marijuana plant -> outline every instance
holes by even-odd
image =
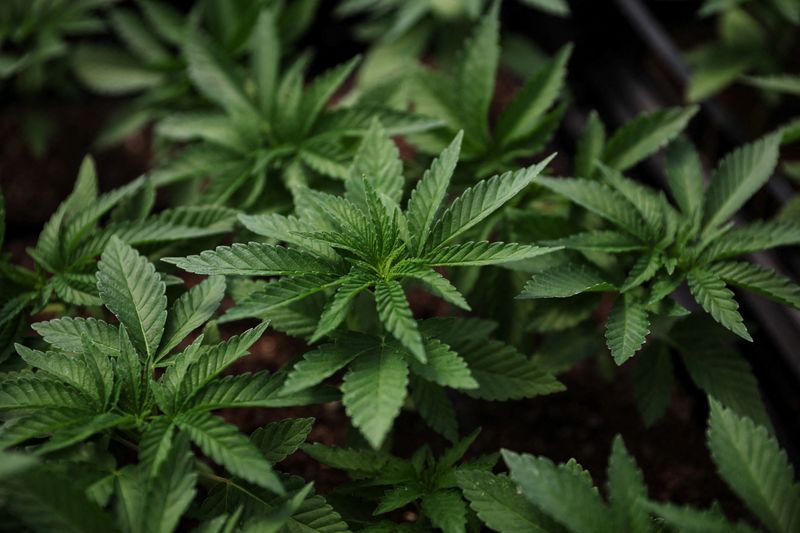
[[[293,303],[335,289],[335,293],[316,317],[309,333],[311,343],[330,336],[334,341],[305,354],[291,371],[284,389],[290,393],[318,383],[350,364],[343,386],[343,402],[354,423],[375,448],[381,444],[405,400],[409,369],[419,389],[415,397],[420,411],[434,428],[453,438],[455,422],[446,396],[431,384],[466,389],[474,396],[490,399],[518,398],[559,390],[561,385],[510,347],[487,340],[492,327],[472,321],[437,321],[417,323],[404,293],[403,283],[419,282],[436,295],[461,309],[470,309],[465,299],[435,267],[481,266],[524,259],[552,251],[538,246],[482,241],[456,243],[459,237],[480,223],[526,187],[546,167],[549,159],[532,167],[482,180],[444,208],[445,195],[459,156],[461,134],[439,156],[411,194],[404,212],[399,207],[403,186],[402,167],[396,147],[377,122],[373,124],[352,164],[344,198],[304,188],[296,194],[297,217],[277,215],[241,216],[242,223],[253,232],[285,242],[288,246],[254,242],[225,246],[190,257],[164,259],[194,273],[236,276],[280,276],[279,280],[262,285],[226,315],[230,319],[250,316],[267,317]],[[362,312],[363,323],[358,331],[338,332],[354,303],[368,296],[373,299],[378,323]],[[463,334],[451,337],[456,328]]]
[[[264,2],[253,0],[237,1],[206,0],[195,3],[188,18],[166,2],[155,0],[137,0],[138,11],[125,7],[117,7],[110,11],[109,22],[122,46],[93,43],[83,43],[76,48],[72,63],[77,76],[90,89],[101,94],[136,96],[113,115],[97,140],[98,146],[107,146],[118,142],[148,123],[159,120],[179,110],[205,110],[209,105],[193,88],[187,73],[187,65],[183,53],[187,29],[192,23],[208,29],[210,39],[226,57],[240,59],[247,48],[254,23]],[[317,0],[301,0],[282,7],[279,13],[282,43],[287,43],[303,33],[313,18]]]
[[[106,27],[98,15],[98,9],[112,4],[115,0],[58,0],[46,2],[30,2],[18,0],[7,0],[0,5],[0,80],[15,79],[19,91],[23,93],[40,92],[47,83],[57,78],[57,69],[54,64],[63,59],[71,52],[67,39],[72,36],[85,35],[102,31]]]
[[[592,483],[591,476],[574,460],[558,465],[545,458],[503,450],[502,455],[509,468],[511,480],[519,486],[519,492],[509,489],[510,481],[503,475],[459,473],[458,479],[478,516],[491,528],[502,533],[521,531],[543,531],[600,532],[609,530],[637,532],[662,531],[665,525],[680,531],[751,532],[756,530],[745,523],[729,521],[717,505],[705,510],[649,501],[642,474],[619,435],[613,443],[608,469],[608,502],[604,501],[599,490]],[[793,470],[784,452],[766,428],[724,407],[710,397],[711,410],[708,422],[708,446],[720,475],[769,531],[787,533],[800,527],[800,511],[795,504],[800,495],[800,484],[794,480]]]
[[[479,429],[456,443],[436,459],[428,446],[420,447],[410,459],[403,459],[386,452],[355,448],[339,448],[316,444],[304,445],[303,451],[321,463],[347,472],[352,481],[339,487],[329,498],[341,511],[349,524],[361,526],[361,530],[378,531],[395,531],[402,526],[390,520],[388,514],[413,504],[418,513],[413,524],[404,524],[408,531],[429,531],[434,529],[449,532],[465,531],[468,524],[476,522],[468,508],[458,482],[461,476],[489,475],[498,459],[498,454],[486,455],[458,464],[479,434]],[[353,510],[349,515],[345,510]]]
[[[155,198],[155,191],[151,181],[139,178],[120,188],[99,195],[95,168],[91,158],[86,158],[83,162],[73,191],[46,223],[35,246],[27,250],[35,265],[32,270],[13,264],[5,257],[0,258],[0,284],[5,298],[0,309],[0,360],[5,359],[18,330],[24,326],[26,313],[37,314],[54,301],[73,306],[96,306],[101,304],[94,282],[95,261],[113,236],[142,249],[155,253],[171,243],[217,235],[231,230],[237,212],[227,208],[195,206],[180,207],[151,215]],[[4,219],[4,209],[0,208],[0,219]],[[105,216],[109,220],[104,224],[99,224]]]
[[[198,476],[225,485],[245,482],[282,496],[286,490],[271,465],[292,451],[304,438],[311,426],[308,421],[264,429],[249,439],[211,411],[227,408],[299,405],[330,400],[330,394],[309,390],[294,395],[278,394],[286,374],[265,372],[219,377],[224,370],[243,355],[268,327],[265,323],[218,344],[204,345],[202,335],[178,351],[185,338],[212,316],[224,295],[225,281],[215,276],[197,285],[168,305],[165,284],[151,263],[115,236],[111,238],[98,264],[97,287],[102,303],[119,319],[119,326],[97,319],[64,317],[32,325],[49,345],[46,352],[16,344],[16,351],[29,368],[0,375],[0,407],[5,423],[0,432],[0,449],[31,443],[33,455],[44,459],[57,457],[65,450],[93,442],[82,460],[80,453],[63,470],[56,465],[54,471],[66,476],[70,470],[87,469],[78,479],[85,484],[88,502],[58,487],[45,488],[50,470],[19,481],[24,494],[6,494],[23,521],[41,524],[60,519],[56,516],[38,516],[25,504],[45,493],[57,498],[78,498],[79,512],[91,509],[90,515],[104,524],[112,522],[101,510],[114,497],[117,502],[116,520],[125,531],[171,531],[194,498]],[[188,442],[194,443],[206,456],[223,467],[237,479],[221,478],[193,457]],[[111,448],[116,443],[132,448],[139,458],[136,464],[119,464]],[[56,501],[54,506],[72,502]]]
[[[592,230],[548,243],[581,252],[587,259],[592,253],[625,254],[633,260],[632,266],[616,277],[582,258],[536,273],[521,293],[520,298],[562,298],[593,291],[613,291],[619,293],[606,324],[607,344],[617,364],[622,364],[640,349],[648,335],[651,315],[671,315],[688,312],[674,301],[665,299],[686,281],[696,302],[719,323],[747,341],[751,339],[728,284],[750,290],[789,306],[800,307],[800,289],[787,278],[768,268],[732,259],[745,254],[800,242],[800,229],[796,224],[779,221],[761,221],[738,227],[728,221],[769,178],[776,164],[780,135],[774,134],[735,150],[720,161],[706,189],[698,157],[688,142],[681,140],[670,145],[666,162],[669,187],[679,209],[668,202],[665,195],[629,179],[613,169],[601,166],[602,180],[539,178],[539,183],[609,222],[614,229]]]
[[[190,78],[199,92],[220,108],[217,112],[175,113],[160,123],[157,134],[173,141],[190,142],[180,155],[154,174],[153,178],[159,185],[211,175],[211,184],[205,195],[205,202],[225,203],[234,200],[241,206],[253,205],[262,195],[268,175],[275,171],[283,180],[276,183],[291,188],[307,184],[314,174],[341,179],[345,177],[352,152],[374,116],[380,117],[394,135],[432,127],[437,122],[407,113],[376,107],[355,106],[331,109],[325,107],[357,64],[358,58],[330,70],[304,88],[304,75],[309,57],[302,56],[281,72],[280,40],[274,11],[267,9],[260,13],[249,42],[251,58],[249,77],[245,76],[198,31],[187,32],[186,51]],[[254,85],[254,91],[245,91],[249,83]],[[275,195],[279,187],[272,187],[271,194]]]
[[[111,4],[116,0],[55,0],[44,2],[31,2],[24,0],[6,0],[0,4],[0,89],[7,94],[13,93],[18,102],[39,102],[47,92],[62,95],[72,95],[76,89],[74,81],[69,74],[69,58],[73,52],[71,38],[103,32],[106,27],[97,13],[101,8]],[[21,123],[21,132],[29,150],[35,157],[42,157],[46,152],[50,141],[57,130],[57,126],[48,114],[33,106],[23,111]]]
[[[476,29],[472,39],[467,42],[460,58],[451,70],[427,70],[419,74],[419,93],[413,98],[420,111],[444,119],[445,127],[433,131],[424,136],[423,150],[440,150],[459,129],[464,131],[463,159],[478,176],[482,177],[511,168],[513,160],[534,155],[544,147],[554,133],[566,108],[564,104],[553,107],[561,95],[571,48],[570,44],[561,49],[552,60],[533,75],[501,113],[492,130],[489,119],[490,105],[493,99],[499,56],[499,4],[495,3]]]
[[[800,95],[800,75],[792,70],[792,58],[796,56],[797,48],[800,43],[797,38],[797,28],[800,23],[800,5],[790,1],[752,2],[722,2],[715,0],[706,0],[698,12],[702,17],[717,16],[718,41],[699,46],[686,54],[693,71],[687,91],[689,100],[701,101],[724,89],[733,83],[741,81],[760,89],[767,97],[782,94],[793,96]]]

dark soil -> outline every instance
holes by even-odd
[[[77,102],[45,104],[36,108],[44,113],[56,126],[47,154],[39,159],[33,155],[21,134],[24,118],[32,108],[22,105],[0,109],[0,184],[4,194],[10,235],[20,235],[38,231],[72,189],[82,160],[88,154],[95,156],[101,192],[116,187],[133,180],[149,168],[150,150],[149,136],[146,132],[132,136],[119,146],[99,152],[93,148],[93,142],[113,109],[115,103],[94,99],[89,102]]]

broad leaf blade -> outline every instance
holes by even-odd
[[[182,269],[193,273],[206,274],[266,276],[312,274],[328,274],[333,272],[331,265],[315,256],[289,248],[261,243],[251,242],[246,244],[236,243],[231,246],[220,246],[213,250],[207,250],[198,255],[194,255],[183,258],[163,258],[165,262],[172,263]]]
[[[615,170],[623,171],[633,166],[663,146],[681,132],[689,121],[699,109],[696,105],[685,108],[671,108],[640,115],[627,123],[615,132],[606,145],[603,155],[603,162]]]
[[[370,353],[360,356],[345,375],[342,387],[344,406],[354,426],[358,428],[370,444],[376,449],[380,447],[398,414],[406,396],[406,388],[408,381],[408,368],[406,363],[396,350],[382,346]]]
[[[209,457],[223,466],[231,473],[241,478],[278,494],[283,494],[284,490],[282,484],[269,463],[252,443],[233,426],[225,422],[220,418],[207,413],[187,413],[179,416],[175,421],[179,428],[186,433],[197,446]]]
[[[719,164],[713,175],[707,192],[704,211],[704,231],[711,231],[727,220],[757,191],[766,183],[774,169],[777,162],[781,137],[780,133],[767,136],[753,143],[741,147],[728,154]]]
[[[224,295],[226,286],[224,278],[217,276],[213,276],[193,287],[176,300],[171,307],[165,323],[165,329],[158,354],[160,359],[166,355],[174,348],[192,331],[205,323],[213,314],[219,305]]]
[[[796,504],[800,499],[800,484],[796,482],[793,469],[784,452],[765,428],[755,425],[750,419],[738,415],[710,397],[711,410],[709,420],[708,445],[721,476],[771,531],[790,533],[800,528],[800,508]]]
[[[649,328],[650,324],[647,311],[644,306],[629,295],[621,295],[614,304],[609,315],[605,333],[607,345],[617,365],[621,365],[635,354],[641,348],[650,332]]]
[[[745,340],[752,341],[738,309],[738,304],[735,300],[733,292],[728,289],[724,281],[716,274],[708,270],[694,269],[688,275],[689,287],[694,298],[716,321]]]
[[[547,459],[525,454],[518,454],[502,449],[502,455],[509,468],[511,477],[518,485],[522,493],[528,500],[575,533],[600,533],[606,531],[608,524],[612,523],[609,510],[592,484],[591,476],[573,461],[565,465],[556,465]]]
[[[97,283],[101,298],[106,306],[112,311],[126,328],[139,353],[151,359],[155,357],[163,333],[167,315],[166,308],[165,284],[155,270],[155,267],[133,249],[118,239],[112,238],[98,265]]]
[[[375,293],[375,298],[378,315],[381,321],[388,331],[415,357],[422,362],[426,361],[425,348],[416,322],[413,316],[401,284],[393,280],[377,282]]]

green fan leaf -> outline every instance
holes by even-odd
[[[771,423],[762,400],[757,381],[747,361],[709,327],[710,320],[700,321],[686,320],[675,326],[671,332],[673,340],[678,347],[685,365],[693,381],[709,395],[715,398],[727,407],[767,428],[771,427]],[[713,325],[716,329],[721,330],[719,326]]]
[[[509,468],[511,477],[517,484],[523,495],[532,503],[570,530],[576,533],[600,533],[605,531],[612,522],[609,510],[594,487],[590,475],[573,461],[562,465],[556,465],[548,459],[535,457],[527,454],[518,454],[502,449],[502,456]]]
[[[346,63],[332,68],[318,76],[305,90],[300,103],[300,131],[305,132],[309,131],[334,93],[344,82],[360,61],[360,57],[356,56]]]
[[[378,315],[381,321],[388,331],[415,357],[424,364],[426,360],[425,348],[416,322],[413,317],[401,283],[393,281],[381,281],[376,284],[375,298]]]
[[[477,242],[470,242],[438,248],[418,259],[413,259],[412,262],[418,262],[427,266],[482,266],[506,263],[526,259],[553,252],[559,249],[555,247],[544,247],[511,243],[481,241]]]
[[[238,302],[236,306],[230,309],[219,319],[220,323],[252,317],[270,319],[274,311],[310,297],[323,291],[343,281],[326,275],[313,275],[286,277],[265,284]]]
[[[565,387],[550,374],[544,371],[510,346],[497,341],[488,341],[464,351],[456,343],[450,346],[466,360],[473,378],[478,382],[480,388],[464,391],[471,396],[485,400],[498,401],[526,398],[563,391]]]
[[[150,483],[145,502],[140,514],[144,522],[142,532],[170,533],[175,530],[183,514],[191,504],[196,492],[195,487],[197,476],[195,468],[195,459],[186,438],[178,437],[172,445],[169,453]]]
[[[465,527],[467,520],[467,507],[458,490],[439,490],[422,496],[421,505],[422,510],[431,522],[433,526],[442,530],[453,533],[466,531]]]
[[[596,111],[592,111],[588,117],[576,148],[574,171],[576,177],[588,179],[592,177],[597,163],[601,158],[605,143],[606,134],[604,125],[600,119]]]
[[[256,447],[233,426],[225,422],[220,418],[207,413],[183,413],[174,421],[208,457],[223,466],[231,473],[245,480],[280,494],[284,493],[283,486],[269,463],[261,454]]]
[[[429,338],[425,340],[425,348],[428,362],[422,363],[413,358],[409,359],[409,364],[413,373],[441,386],[462,389],[477,389],[478,384],[473,377],[465,361],[445,344],[436,339]]]
[[[176,427],[173,422],[166,417],[157,417],[149,423],[142,434],[139,443],[139,452],[140,470],[142,474],[148,478],[155,476],[161,469],[161,465],[170,457],[174,442],[174,438]]]
[[[642,241],[647,242],[649,236],[644,222],[635,207],[623,196],[605,184],[586,179],[572,178],[551,178],[539,177],[536,182],[552,191],[565,197],[586,209],[602,217]]]
[[[9,496],[4,506],[16,516],[32,531],[67,531],[83,533],[98,533],[113,532],[117,530],[110,515],[94,502],[90,501],[84,490],[65,474],[39,468],[26,472],[3,493]]]
[[[768,268],[745,262],[720,262],[708,266],[709,270],[718,276],[725,282],[734,286],[750,290],[785,305],[800,309],[800,287],[789,279]]]
[[[677,505],[652,502],[642,502],[644,506],[677,530],[686,533],[755,533],[754,529],[741,522],[734,524],[730,523],[717,506],[707,510],[698,510],[687,506],[681,507]]]
[[[290,371],[282,389],[283,393],[290,394],[317,385],[346,366],[353,360],[361,355],[371,352],[377,347],[377,342],[372,339],[358,339],[354,342],[347,342],[355,338],[349,335],[342,338],[341,343],[322,345],[315,349],[304,353],[302,359],[296,363]]]
[[[499,45],[499,3],[495,2],[487,15],[483,17],[472,38],[466,45],[463,56],[457,67],[456,89],[460,110],[460,116],[465,126],[468,138],[481,142],[488,142],[488,112],[494,90],[496,72],[500,52]]]
[[[702,218],[702,213],[705,194],[705,187],[703,179],[703,170],[698,155],[691,142],[681,136],[671,143],[666,152],[665,164],[668,184],[673,197],[685,216]]]
[[[34,409],[74,409],[78,411],[87,412],[96,405],[91,398],[82,393],[77,389],[69,385],[53,380],[46,380],[32,374],[4,380],[0,384],[0,411],[26,411]]]
[[[344,406],[354,426],[358,428],[370,444],[376,449],[380,447],[398,414],[406,396],[406,388],[408,381],[408,367],[402,356],[395,350],[381,345],[369,353],[361,355],[351,366],[344,378],[342,389]]]
[[[188,64],[188,72],[197,89],[207,98],[221,106],[230,114],[236,117],[253,117],[258,114],[244,92],[243,84],[233,72],[233,67],[219,54],[208,43],[196,30],[186,32],[184,50]]]
[[[398,148],[376,118],[370,126],[359,149],[354,158],[350,171],[351,175],[347,182],[348,195],[365,209],[367,204],[366,194],[363,190],[363,178],[367,181],[376,192],[396,202],[401,200],[404,184],[403,167]]]
[[[703,259],[708,262],[720,259],[724,259],[759,251],[783,246],[800,244],[800,224],[794,221],[774,220],[776,221],[759,221],[743,226],[734,228],[717,237],[713,241],[703,253]]]
[[[86,363],[83,359],[58,352],[43,352],[31,349],[20,344],[16,345],[17,352],[25,363],[73,387],[92,399],[97,403],[101,401],[95,377]]]
[[[258,100],[262,113],[269,114],[275,104],[276,80],[278,79],[281,48],[280,38],[276,22],[275,13],[269,9],[262,9],[259,14],[253,32],[250,45],[252,51],[251,66],[258,91]]]
[[[470,503],[470,507],[475,511],[482,521],[493,530],[503,533],[547,533],[554,530],[555,525],[550,518],[533,505],[517,490],[517,486],[509,477],[476,470],[460,470],[455,473],[459,486]]]
[[[586,265],[567,264],[552,267],[534,275],[525,285],[517,298],[522,299],[565,298],[586,292],[610,291],[615,289],[614,285],[605,280],[599,271]]]
[[[669,108],[638,116],[617,130],[609,140],[603,153],[602,159],[605,164],[616,170],[623,171],[633,166],[665,145],[682,131],[690,120],[697,112],[699,108],[694,106],[683,108]]]
[[[642,352],[636,359],[633,371],[634,391],[637,407],[646,426],[651,426],[664,415],[668,407],[672,393],[674,377],[673,365],[667,347],[664,343],[656,342],[645,347]]]
[[[626,531],[637,532],[645,532],[650,531],[650,518],[647,511],[640,503],[647,500],[647,491],[642,473],[639,469],[634,459],[627,450],[621,437],[617,435],[613,442],[608,468],[608,491],[612,511],[619,527]]]
[[[629,235],[611,230],[595,230],[581,233],[567,237],[542,243],[549,246],[560,247],[583,251],[595,251],[599,252],[612,253],[641,250],[646,246],[639,240]]]
[[[709,418],[708,446],[721,476],[770,531],[790,533],[800,528],[800,508],[795,503],[800,500],[800,484],[794,479],[794,473],[785,453],[766,429],[724,407],[714,399],[710,398],[711,410]]]
[[[420,281],[429,291],[461,309],[470,310],[470,307],[463,295],[453,286],[449,280],[431,268],[410,265],[407,267],[403,267],[401,273],[396,273],[396,275]]]
[[[617,365],[620,365],[636,354],[645,342],[647,337],[650,332],[649,328],[650,324],[647,311],[644,305],[636,301],[630,295],[623,295],[618,298],[611,310],[606,326],[605,334],[607,345]]]
[[[694,298],[716,321],[745,340],[752,341],[738,309],[738,305],[734,298],[733,292],[728,289],[724,281],[716,274],[708,270],[694,269],[688,275],[689,287]]]
[[[711,231],[726,221],[757,191],[765,184],[772,174],[778,159],[778,151],[782,135],[778,133],[763,138],[753,143],[741,147],[728,154],[719,164],[715,170],[708,188],[704,208],[704,231]]]
[[[438,249],[447,244],[455,238],[484,220],[530,184],[547,166],[555,154],[533,166],[513,172],[507,172],[482,181],[464,191],[438,219],[432,229],[428,248]]]
[[[248,349],[261,337],[268,326],[267,322],[246,331],[240,335],[232,337],[226,341],[211,347],[205,351],[198,354],[198,358],[185,370],[185,374],[175,390],[175,398],[178,406],[187,405],[193,400],[193,396],[236,360],[248,354]]]
[[[133,249],[116,238],[112,238],[102,256],[98,266],[97,283],[101,298],[108,309],[112,311],[127,330],[138,352],[151,359],[156,355],[163,332],[167,316],[167,303],[164,283],[156,271],[155,267]]]
[[[334,272],[332,266],[323,260],[307,253],[279,246],[253,242],[245,244],[237,242],[231,246],[220,246],[213,250],[207,250],[198,255],[194,255],[183,258],[164,258],[163,260],[189,272],[200,274],[212,274],[250,276],[299,275],[306,274],[329,274]]]
[[[426,246],[432,228],[444,199],[459,157],[464,131],[460,131],[448,147],[436,158],[412,191],[407,206],[407,217],[412,249],[417,255],[422,253]]]
[[[458,423],[452,403],[448,397],[445,389],[429,381],[412,376],[411,385],[411,397],[420,416],[429,427],[452,442],[456,441],[458,437]]]
[[[353,274],[345,278],[339,286],[333,298],[324,310],[321,316],[314,332],[310,339],[310,342],[315,342],[335,330],[346,318],[353,301],[360,293],[373,285],[373,281],[369,277],[357,274]]]
[[[192,331],[205,323],[213,314],[219,305],[224,295],[226,285],[223,277],[213,276],[193,287],[174,302],[167,316],[164,332],[158,354],[159,358],[165,356],[183,340]]]
[[[259,449],[264,457],[272,464],[278,463],[299,449],[312,429],[314,418],[298,418],[278,421],[257,429],[250,437],[251,442]]]
[[[519,92],[511,103],[504,109],[499,118],[496,129],[496,137],[501,145],[507,145],[524,138],[531,134],[538,126],[543,114],[556,100],[560,96],[566,74],[566,68],[573,46],[569,44],[563,47],[550,62],[533,75]]]

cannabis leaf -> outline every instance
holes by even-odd
[[[167,258],[169,262],[189,272],[235,276],[280,276],[277,280],[262,284],[226,314],[226,321],[246,317],[273,318],[300,302],[325,294],[329,301],[317,315],[312,342],[330,335],[334,341],[305,354],[289,373],[282,392],[292,394],[319,383],[349,365],[342,389],[348,414],[374,447],[381,446],[406,396],[409,372],[427,381],[450,387],[469,389],[471,394],[490,399],[520,398],[560,390],[561,385],[508,346],[484,338],[445,340],[446,332],[428,331],[414,317],[404,290],[407,282],[420,282],[432,292],[462,308],[469,306],[461,293],[433,267],[488,265],[531,258],[555,250],[531,245],[477,241],[455,244],[460,236],[486,219],[522,190],[544,169],[550,159],[529,168],[499,175],[468,188],[447,207],[445,195],[458,158],[461,135],[440,155],[411,193],[405,212],[398,206],[401,164],[393,142],[375,121],[355,157],[343,198],[303,187],[296,191],[297,216],[265,215],[242,216],[243,224],[256,233],[285,241],[285,245],[254,242],[221,247],[184,258]],[[342,323],[365,301],[373,300],[379,327],[366,336],[339,335]],[[420,409],[430,412],[428,404]]]
[[[288,189],[292,190],[306,184],[317,175],[346,180],[352,152],[352,136],[365,136],[372,117],[379,117],[392,135],[424,130],[436,125],[435,120],[376,106],[325,107],[357,66],[359,57],[326,72],[304,87],[304,74],[308,62],[301,57],[284,70],[280,70],[281,42],[276,13],[273,8],[264,8],[256,16],[246,47],[251,59],[250,70],[245,73],[236,67],[235,61],[196,28],[187,28],[185,49],[189,77],[195,89],[217,106],[218,110],[172,114],[159,123],[157,135],[174,142],[189,142],[183,152],[153,175],[153,179],[159,185],[210,176],[212,180],[204,201],[250,206],[261,200],[267,174],[277,171]],[[243,88],[249,83],[254,84],[254,92],[247,94]]]
[[[485,456],[457,465],[479,434],[478,429],[449,448],[437,460],[427,446],[420,448],[408,461],[385,452],[351,448],[335,448],[316,443],[304,446],[303,450],[317,461],[335,468],[345,470],[354,481],[345,487],[355,488],[365,484],[373,489],[367,492],[354,490],[347,490],[349,504],[363,505],[368,509],[374,509],[375,527],[393,524],[383,515],[416,502],[421,512],[419,523],[446,531],[464,531],[467,520],[467,505],[463,497],[469,493],[458,485],[461,476],[488,475],[497,459],[497,455]]]
[[[11,297],[0,313],[0,327],[14,328],[26,311],[36,315],[51,301],[80,306],[98,306],[101,302],[95,282],[94,261],[114,239],[156,254],[169,245],[176,246],[183,241],[217,235],[232,229],[236,213],[233,209],[214,207],[178,207],[150,216],[154,200],[152,184],[140,178],[118,189],[98,195],[97,177],[92,159],[87,157],[83,162],[73,191],[46,223],[35,246],[28,251],[37,266],[31,270],[16,266],[0,269],[0,281]],[[134,297],[150,302],[148,292],[134,293],[130,290],[162,290],[148,284],[154,272],[140,272],[141,279],[122,277],[130,257],[116,257],[116,268],[105,262],[105,289],[114,292],[110,306],[114,313],[124,313],[128,331],[140,348],[152,349],[159,339],[153,337],[162,325],[163,316],[157,309],[159,302],[154,308],[137,310],[133,304]],[[102,342],[96,330],[84,330],[86,322],[78,320],[72,323],[73,331],[60,333],[72,336],[72,344],[80,343],[80,335],[84,333],[94,342]],[[133,327],[132,322],[140,320],[132,315],[140,311],[147,323]],[[12,344],[17,332],[10,332],[0,340]],[[108,218],[108,223],[100,224],[103,217]],[[136,266],[142,269],[147,268],[141,263]]]
[[[278,395],[285,380],[285,373],[220,376],[227,367],[244,355],[266,330],[266,323],[217,344],[203,344],[202,334],[182,350],[173,351],[214,313],[224,293],[223,278],[209,278],[168,305],[164,283],[150,261],[116,237],[112,237],[98,264],[97,290],[106,308],[120,320],[118,325],[101,320],[65,317],[34,325],[50,345],[45,352],[17,344],[15,348],[27,368],[0,376],[0,409],[8,423],[0,434],[1,448],[25,444],[33,454],[47,459],[55,452],[93,440],[107,443],[108,439],[93,439],[100,434],[138,447],[140,464],[129,465],[116,472],[114,464],[98,463],[98,473],[116,480],[105,501],[115,491],[119,500],[118,520],[126,531],[173,531],[194,497],[197,478],[203,473],[189,447],[190,440],[211,459],[239,478],[278,495],[286,490],[271,465],[299,446],[310,426],[281,434],[264,430],[252,441],[212,412],[222,408],[250,406],[274,407],[330,401],[330,393],[308,387],[300,394]],[[65,492],[53,496],[55,501],[70,494]],[[39,490],[34,485],[24,490]]]
[[[566,68],[572,49],[571,45],[566,45],[551,59],[538,68],[501,113],[492,132],[489,121],[489,106],[493,98],[500,54],[499,39],[499,2],[494,2],[475,29],[471,39],[466,42],[452,73],[443,73],[439,71],[422,71],[418,74],[420,94],[413,99],[420,110],[434,116],[442,116],[447,127],[426,134],[426,143],[419,147],[425,150],[441,149],[451,137],[460,130],[464,130],[464,147],[462,160],[481,177],[512,168],[514,159],[533,156],[547,144],[554,133],[566,108],[557,104],[561,95],[566,75]]]
[[[679,139],[669,147],[666,160],[668,185],[678,207],[673,206],[662,193],[635,182],[601,163],[596,163],[602,181],[579,178],[537,178],[541,185],[604,219],[613,229],[592,230],[543,243],[585,253],[582,259],[564,256],[564,260],[534,275],[524,288],[519,298],[565,298],[591,291],[617,291],[621,293],[609,316],[606,333],[609,348],[616,362],[621,364],[634,355],[646,341],[649,323],[654,315],[676,316],[686,312],[666,299],[686,281],[696,302],[719,323],[742,338],[751,340],[733,293],[727,285],[751,290],[785,305],[797,307],[800,288],[789,279],[770,269],[731,259],[739,255],[800,242],[800,233],[794,223],[774,221],[757,222],[737,228],[726,222],[768,179],[776,163],[780,134],[771,134],[751,144],[737,149],[722,160],[713,174],[709,188],[705,189],[698,157],[688,141]],[[608,271],[608,265],[591,256],[595,252],[620,255],[622,269]],[[664,142],[674,135],[678,128],[670,126],[655,136]],[[636,131],[658,121],[648,118],[629,130]],[[694,111],[681,114],[683,124]],[[641,136],[619,132],[618,138]]]
[[[788,532],[796,529],[800,521],[800,513],[793,503],[800,495],[800,484],[794,478],[794,473],[784,451],[780,450],[775,440],[764,427],[757,426],[752,420],[736,414],[711,397],[711,410],[709,418],[708,445],[721,476],[767,527],[772,531]]]

